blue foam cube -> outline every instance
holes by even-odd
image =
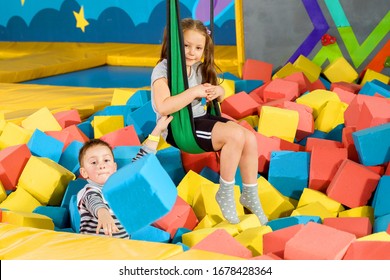
[[[70,225],[70,218],[68,209],[64,208],[65,207],[51,206],[37,206],[33,211],[33,213],[44,215],[52,219],[55,227],[58,228],[68,228]]]
[[[174,183],[177,185],[181,182],[185,175],[185,173],[182,162],[181,157],[181,153],[179,149],[175,147],[172,146],[167,148],[157,151],[156,155],[161,164],[168,174]]]
[[[36,128],[28,142],[27,145],[32,155],[40,157],[45,157],[50,159],[57,163],[59,162],[62,152],[64,145],[64,143],[51,136],[48,135]]]
[[[149,154],[131,164],[125,166],[110,176],[103,188],[103,194],[106,200],[117,217],[128,233],[132,234],[146,226],[151,224],[165,215],[171,210],[177,199],[177,191],[176,186],[155,155]]]
[[[70,143],[63,152],[59,160],[59,164],[75,174],[77,176],[79,176],[79,171],[80,167],[78,158],[79,152],[83,145],[83,143],[75,140]]]
[[[389,226],[390,222],[390,214],[386,214],[388,215],[381,216],[376,218],[374,222],[373,229],[373,233],[381,232],[386,231]]]
[[[267,225],[271,227],[273,231],[284,228],[299,224],[304,224],[304,225],[310,222],[322,223],[321,217],[317,216],[291,216],[289,217],[285,217],[273,220],[268,222]]]
[[[126,165],[131,163],[133,158],[134,158],[140,149],[141,146],[117,146],[113,148],[113,152],[115,161],[117,164],[117,169],[119,169]]]
[[[153,130],[156,124],[156,114],[153,109],[152,106],[151,101],[149,101],[142,106],[128,114],[125,119],[125,122],[127,125],[134,124],[136,128],[138,127],[141,131],[141,135],[139,135],[140,141],[143,142]],[[137,133],[138,136],[138,132],[137,129],[136,129]]]
[[[390,214],[390,176],[382,176],[380,180],[374,193],[373,199],[372,202],[372,206],[374,209],[374,216],[376,217],[383,216],[389,214]]]
[[[80,216],[77,205],[77,195],[72,195],[70,199],[69,206],[70,222],[72,230],[76,233],[79,233],[80,231],[80,220],[81,222]]]
[[[84,179],[80,178],[75,179],[77,180],[70,181],[66,189],[60,206],[64,208],[65,208],[69,209],[70,201],[72,196],[77,194],[88,182]]]
[[[260,80],[236,80],[235,83],[235,92],[238,93],[243,91],[247,93],[249,93],[258,88],[264,84],[264,82]]]
[[[93,139],[94,137],[94,130],[92,125],[90,121],[85,121],[81,123],[76,125],[89,139]]]
[[[298,200],[300,197],[304,189],[308,187],[309,171],[310,157],[310,153],[306,152],[277,151],[276,151],[271,153],[270,166],[269,164],[268,180],[279,192],[288,197]]]
[[[153,242],[168,243],[170,240],[170,233],[167,232],[157,228],[149,225],[131,234],[131,239],[135,240],[139,240]]]

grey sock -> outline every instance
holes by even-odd
[[[221,178],[220,179],[220,186],[218,192],[217,190],[216,199],[217,203],[218,203],[224,217],[228,222],[232,224],[236,224],[240,222],[240,220],[237,215],[236,206],[234,198],[234,186],[235,182],[234,181],[230,182],[227,182]]]
[[[241,195],[240,199],[240,203],[246,208],[256,215],[260,221],[261,225],[265,225],[268,223],[268,219],[264,212],[260,201],[258,195],[258,185],[256,184],[251,185],[245,184],[243,184],[242,194]]]

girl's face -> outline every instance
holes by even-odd
[[[204,50],[206,41],[206,37],[201,33],[197,31],[193,30],[185,30],[183,34],[185,51],[186,63],[187,66],[191,66],[196,63],[200,61],[203,55]]]
[[[98,184],[103,185],[112,174],[117,170],[117,166],[112,155],[111,150],[107,147],[102,145],[98,145],[92,147],[87,150],[83,159],[82,167],[80,169],[80,174],[86,179],[90,179]]]

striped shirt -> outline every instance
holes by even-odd
[[[100,185],[88,179],[88,183],[78,192],[77,197],[78,209],[80,216],[80,227],[79,232],[82,234],[87,234],[96,235],[96,230],[98,223],[98,218],[97,213],[100,208],[104,208],[108,209],[119,231],[115,233],[112,233],[112,237],[128,239],[130,238],[130,236],[115,215],[104,198],[102,193],[103,185]],[[144,145],[140,149],[136,155],[132,160],[132,162],[137,160],[150,153],[156,153],[156,150],[151,149]],[[98,235],[105,235],[103,229],[100,230]]]

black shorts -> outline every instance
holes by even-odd
[[[210,115],[211,114],[207,114],[205,115],[200,117],[194,118],[194,122],[195,130],[196,140],[198,144],[204,151],[209,152],[214,151],[211,138],[211,133],[215,123],[220,122],[227,123],[225,122],[231,121],[230,120],[223,117]]]

